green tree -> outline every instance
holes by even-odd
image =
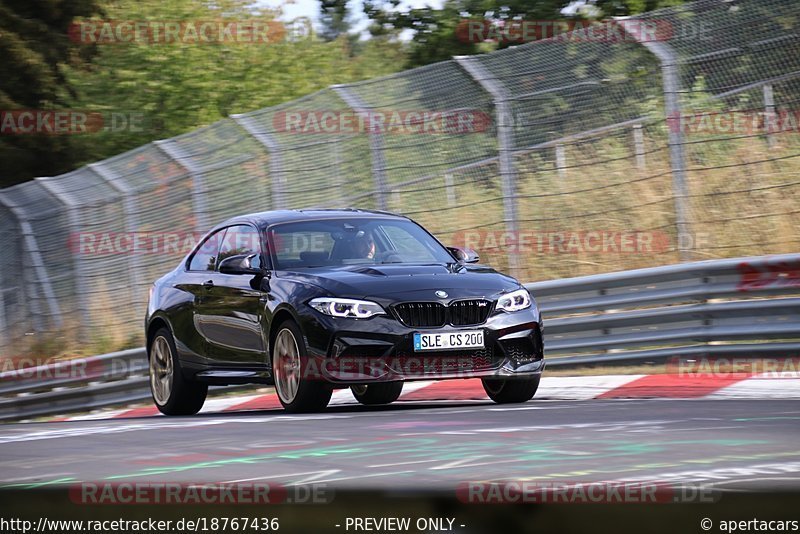
[[[99,0],[55,0],[48,2],[33,2],[29,0],[0,0],[0,55],[3,59],[3,73],[0,77],[0,110],[5,111],[25,109],[54,109],[65,106],[75,95],[75,90],[65,76],[64,66],[68,65],[75,71],[84,68],[94,52],[94,48],[82,48],[68,38],[68,30],[73,19],[78,16],[90,16],[100,13]],[[0,159],[3,163],[3,172],[0,176],[0,186],[7,186],[37,176],[53,175],[71,169],[82,156],[70,138],[41,135],[3,135],[0,139]]]
[[[517,44],[509,41],[491,42],[472,42],[463,32],[463,21],[469,20],[480,21],[489,20],[496,24],[501,24],[516,20],[559,20],[569,18],[603,18],[607,16],[632,14],[661,7],[683,3],[683,0],[600,0],[592,4],[585,4],[585,9],[577,9],[570,15],[564,15],[564,9],[573,4],[571,0],[446,0],[441,8],[426,7],[404,11],[399,9],[400,0],[365,0],[364,11],[372,22],[370,32],[375,36],[396,35],[404,31],[412,33],[408,66],[418,66],[448,59],[456,55],[468,55],[485,52]]]
[[[320,34],[321,37],[329,41],[337,38],[341,35],[346,35],[351,29],[349,18],[348,0],[320,0],[320,20],[322,27]]]
[[[344,83],[391,73],[401,68],[405,60],[400,44],[379,41],[364,43],[355,55],[347,40],[326,41],[313,35],[294,37],[288,33],[286,38],[267,44],[241,44],[226,42],[207,44],[179,43],[121,43],[95,46],[97,52],[89,70],[67,69],[67,76],[76,93],[70,107],[107,113],[142,116],[142,127],[133,131],[107,131],[75,137],[82,150],[82,164],[111,156],[154,140],[174,136],[214,122],[231,114],[242,113],[277,104],[303,96],[333,84]],[[110,20],[153,21],[263,20],[269,22],[282,14],[278,11],[261,9],[251,0],[217,0],[213,2],[199,2],[195,0],[121,0],[107,5],[105,17]]]
[[[634,15],[661,8],[683,4],[686,0],[596,0],[595,6],[606,16],[621,16]]]

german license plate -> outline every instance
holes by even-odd
[[[476,330],[478,331],[467,331],[440,333],[414,333],[414,350],[417,351],[484,348],[484,331]]]

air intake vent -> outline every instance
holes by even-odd
[[[439,327],[444,325],[446,321],[446,309],[441,303],[424,302],[420,303],[403,303],[395,306],[395,310],[399,318],[406,326],[413,327]]]
[[[481,299],[475,299],[473,300],[465,300],[452,302],[448,307],[449,323],[455,326],[477,325],[485,322],[491,310],[491,302]]]
[[[478,325],[485,322],[492,308],[492,302],[482,299],[454,301],[447,307],[439,303],[431,302],[401,303],[393,307],[402,323],[410,327],[441,327],[448,323],[454,326],[463,326]]]

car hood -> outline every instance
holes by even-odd
[[[349,298],[366,298],[398,300],[440,300],[433,291],[442,290],[449,294],[447,299],[471,297],[486,297],[519,288],[520,284],[513,278],[500,273],[489,267],[478,265],[444,264],[412,265],[381,264],[377,265],[354,265],[326,269],[320,268],[297,271],[277,271],[276,276],[318,286],[334,296]]]

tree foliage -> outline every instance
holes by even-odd
[[[52,31],[51,39],[69,45],[73,55],[85,54],[91,57],[91,63],[65,62],[66,55],[57,56],[53,62],[61,78],[54,74],[18,82],[27,84],[29,92],[45,91],[40,100],[6,102],[2,109],[47,106],[55,94],[60,96],[59,106],[108,115],[113,113],[126,117],[137,117],[137,127],[70,136],[17,136],[26,144],[21,150],[24,156],[13,173],[8,170],[2,176],[5,185],[41,176],[61,173],[86,163],[109,157],[153,140],[174,136],[203,126],[235,113],[242,113],[292,100],[334,84],[350,82],[391,73],[401,68],[405,61],[401,45],[379,39],[359,44],[356,50],[346,38],[327,41],[312,34],[294,34],[291,23],[286,38],[268,44],[223,42],[205,43],[177,42],[167,43],[129,42],[75,46],[67,39],[67,29],[74,16],[91,17],[92,13],[84,10],[64,19],[65,23]],[[282,14],[278,11],[264,9],[252,0],[102,0],[102,20],[118,21],[194,22],[216,20],[274,20]],[[38,153],[49,150],[53,143],[62,145],[73,156],[63,161],[35,161]],[[29,37],[29,46],[35,50],[45,36]],[[22,9],[15,11],[19,19],[31,20]],[[54,87],[53,96],[46,91]]]
[[[29,0],[0,0],[0,55],[3,59],[3,72],[0,78],[0,110],[23,109],[52,109],[65,106],[75,96],[75,90],[65,77],[65,65],[76,72],[85,67],[95,50],[89,48],[82,48],[68,38],[68,30],[74,17],[95,15],[101,12],[98,0],[55,0],[48,2],[33,2]],[[54,174],[70,169],[81,157],[68,139],[49,136],[9,136],[0,137],[0,159],[3,163],[3,171],[0,175],[0,185],[9,185],[36,175]]]
[[[364,11],[372,22],[370,32],[375,36],[396,35],[402,32],[412,32],[408,66],[418,66],[448,59],[457,55],[468,55],[485,52],[515,44],[511,42],[467,42],[459,32],[461,22],[467,20],[491,20],[496,24],[515,20],[538,21],[551,21],[569,18],[603,18],[607,16],[634,14],[661,7],[683,3],[683,0],[599,0],[595,3],[579,5],[569,0],[446,0],[441,8],[427,7],[405,10],[399,9],[400,0],[365,0]],[[574,8],[567,13],[567,7]]]

